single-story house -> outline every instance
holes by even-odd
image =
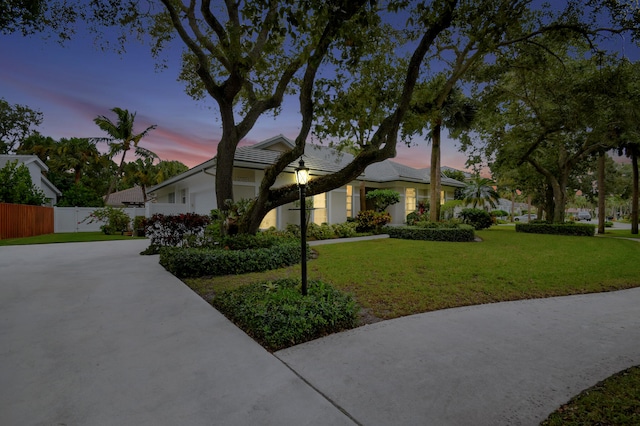
[[[391,189],[400,193],[401,202],[386,209],[392,215],[392,224],[403,224],[407,214],[416,210],[418,203],[429,199],[429,169],[416,169],[388,160],[368,166],[359,178],[335,190],[313,196],[313,208],[310,219],[316,224],[345,222],[348,217],[355,217],[360,210],[360,193],[374,189]],[[205,214],[216,208],[215,187],[216,166],[214,158],[147,190],[148,194],[158,203],[175,206],[182,205],[181,211]],[[295,143],[281,134],[254,145],[241,147],[236,150],[233,174],[235,200],[253,198],[257,195],[264,170],[276,161],[280,154],[293,148]],[[303,157],[305,164],[310,170],[311,177],[332,173],[341,169],[352,160],[353,156],[331,148],[308,144]],[[264,219],[260,228],[284,228],[288,223],[299,223],[299,214],[292,203],[275,208]],[[442,176],[441,203],[454,198],[455,188],[464,187],[464,183]],[[295,183],[294,171],[298,164],[297,160],[286,168],[277,179],[276,186]]]
[[[61,191],[48,180],[44,174],[49,170],[47,165],[38,157],[34,155],[0,155],[0,168],[4,168],[7,163],[16,161],[17,160],[19,164],[24,164],[29,170],[31,178],[33,184],[44,192],[46,199],[45,205],[52,206],[57,203],[57,198],[62,195]]]
[[[107,204],[112,207],[145,207],[145,199],[143,191],[141,187],[137,185],[133,187],[120,191],[114,192],[110,195],[109,200]]]

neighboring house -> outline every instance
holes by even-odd
[[[141,187],[136,185],[134,187],[120,191],[112,193],[110,196],[109,201],[107,205],[113,207],[145,207],[145,199],[143,191]]]
[[[401,194],[401,202],[386,209],[392,215],[392,224],[403,224],[408,213],[415,211],[418,203],[429,199],[429,169],[416,169],[388,160],[381,162],[370,165],[358,179],[334,190],[313,196],[313,207],[310,220],[315,223],[343,223],[350,217],[355,217],[360,210],[360,193],[375,189],[393,189]],[[212,159],[147,190],[148,194],[160,204],[183,208],[172,208],[173,212],[192,212],[200,214],[209,214],[211,210],[217,208],[215,196],[215,159]],[[265,169],[276,161],[282,152],[290,150],[295,144],[282,134],[251,146],[240,147],[236,150],[233,178],[235,200],[254,198],[257,194]],[[311,177],[333,173],[341,169],[353,159],[352,155],[316,145],[307,145],[303,158],[310,171]],[[278,227],[283,228],[289,223],[299,223],[299,214],[292,203],[272,210],[264,219],[260,228]],[[441,203],[454,198],[455,188],[464,187],[464,183],[442,176]],[[285,169],[277,179],[275,187],[295,183],[294,169],[299,165],[297,160]]]
[[[43,173],[45,173],[49,170],[46,164],[35,155],[0,155],[0,168],[4,167],[7,163],[12,162],[17,160],[19,164],[24,164],[29,170],[33,184],[44,192],[46,199],[45,205],[52,206],[57,203],[57,198],[62,195],[61,191],[50,182]]]

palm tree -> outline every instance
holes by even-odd
[[[442,74],[440,74],[417,92],[416,98],[418,99],[413,106],[413,113],[420,115],[426,115],[430,129],[428,136],[431,141],[430,186],[430,221],[439,221],[440,213],[441,173],[441,131],[444,126],[453,133],[458,133],[469,128],[476,114],[476,107],[464,94],[460,88],[456,86]]]
[[[150,126],[141,133],[135,134],[133,129],[136,113],[130,113],[126,110],[116,107],[111,110],[117,115],[118,120],[115,124],[108,118],[104,116],[98,116],[93,120],[101,129],[111,136],[107,138],[99,138],[96,140],[109,142],[111,158],[112,157],[122,152],[122,156],[116,174],[111,181],[105,197],[105,204],[107,204],[110,196],[114,190],[118,179],[122,174],[124,167],[126,154],[131,148],[132,143],[136,149],[136,153],[140,153],[145,150],[138,147],[139,141],[152,130],[156,128],[156,125]]]
[[[469,181],[463,192],[464,197],[463,201],[468,204],[471,204],[474,209],[479,205],[483,207],[486,211],[486,204],[488,204],[495,209],[497,204],[496,203],[500,197],[496,190],[492,187],[493,183],[492,179],[483,178],[478,175],[474,175]]]
[[[127,183],[140,186],[143,194],[145,204],[147,201],[147,196],[146,189],[151,186],[155,185],[160,182],[160,169],[158,165],[153,163],[158,156],[151,156],[137,159],[133,162],[127,163],[125,167],[125,178]]]

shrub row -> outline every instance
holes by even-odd
[[[342,293],[321,281],[309,281],[308,286],[308,295],[302,297],[299,280],[281,279],[281,280],[262,282],[248,285],[216,295],[212,303],[217,309],[265,347],[274,351],[321,337],[325,335],[356,327],[358,308],[352,297]]]
[[[145,233],[150,240],[151,247],[163,247],[168,246],[173,247],[182,245],[186,236],[202,236],[206,227],[210,222],[210,217],[205,215],[200,215],[191,213],[176,215],[169,215],[155,214],[150,218],[144,221],[144,225]]]
[[[595,234],[596,226],[591,224],[569,223],[558,224],[540,223],[516,223],[516,232],[559,235],[586,236],[594,236]]]
[[[261,248],[241,250],[231,250],[207,248],[183,248],[165,247],[160,250],[160,264],[168,271],[180,278],[207,276],[214,276],[264,271],[292,265],[301,262],[301,251],[299,242],[288,240],[279,244],[275,244],[268,248]]]
[[[457,242],[467,242],[474,241],[475,237],[474,228],[469,225],[460,225],[455,228],[427,228],[415,226],[397,227],[385,227],[385,231],[392,238],[418,240]]]

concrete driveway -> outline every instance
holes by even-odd
[[[0,248],[0,425],[12,425],[534,425],[575,394],[618,371],[640,363],[640,289],[600,294],[493,304],[421,314],[378,323],[331,336],[271,354],[263,349],[159,265],[157,256],[137,256],[148,244],[142,240]]]
[[[276,358],[266,351],[159,265],[157,256],[138,256],[149,243],[145,240],[123,241],[30,246],[0,247],[0,425],[288,425],[354,424],[351,420]]]

